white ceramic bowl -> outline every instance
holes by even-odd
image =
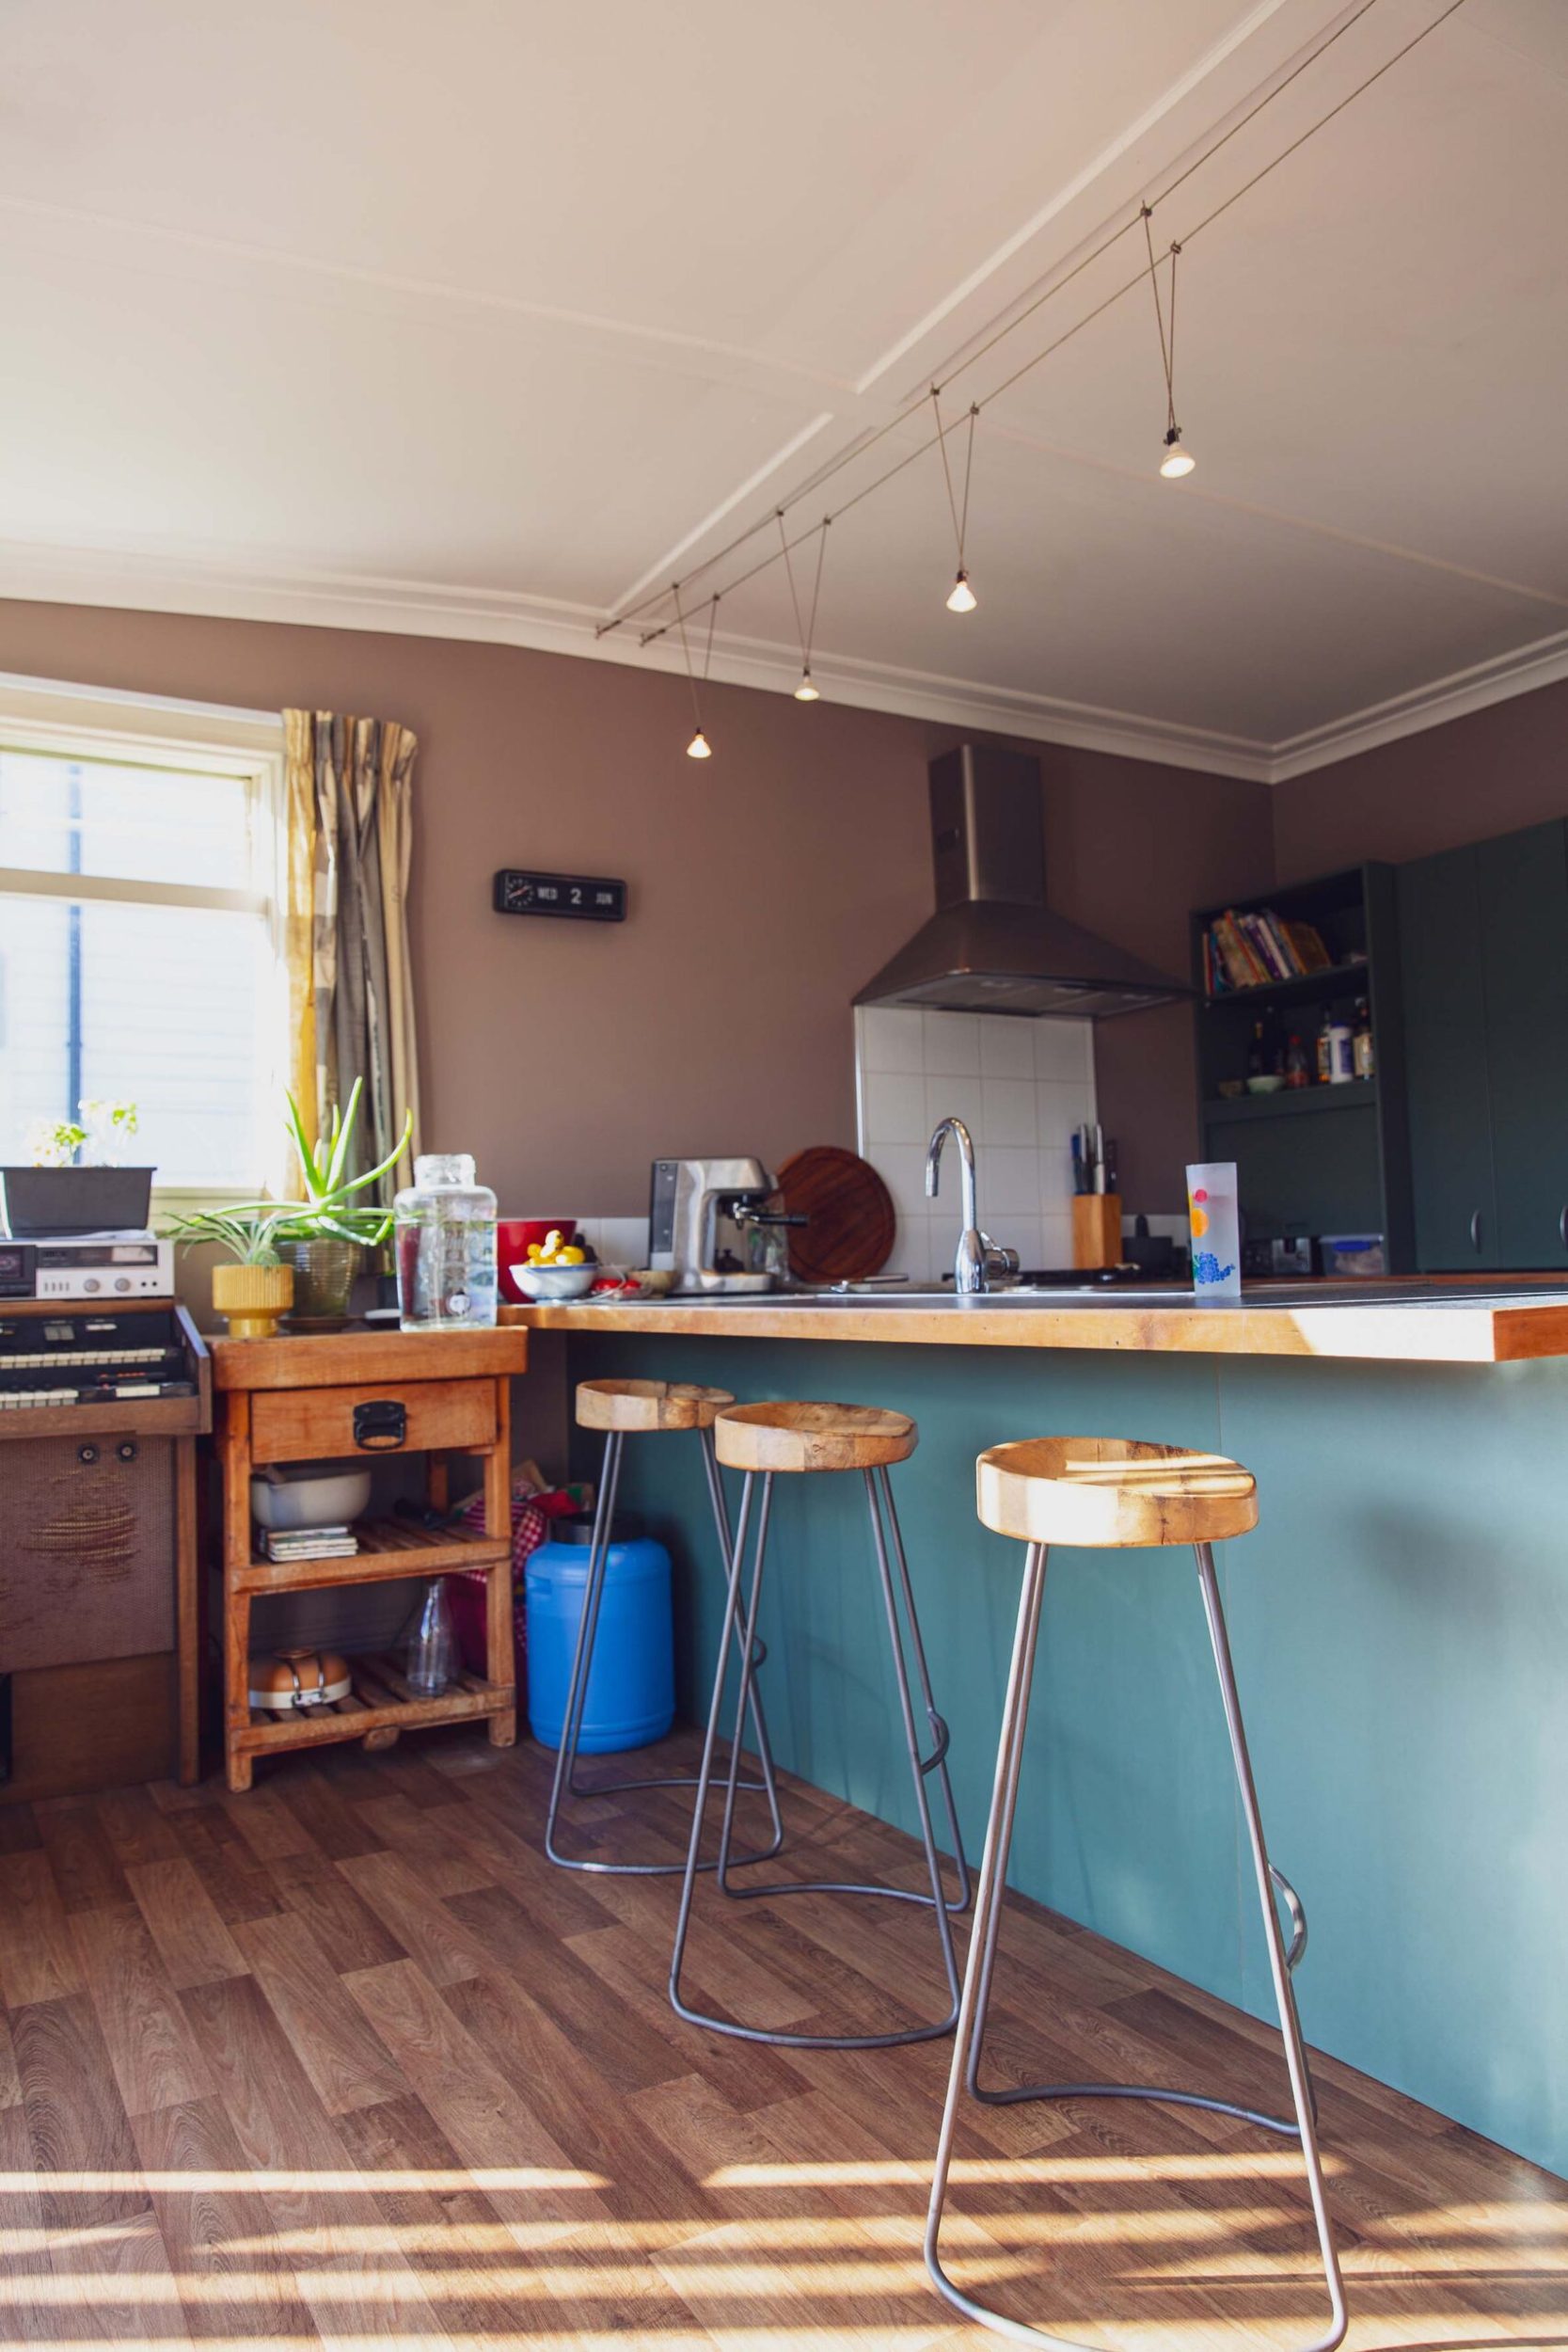
[[[277,1532],[350,1523],[362,1515],[369,1505],[372,1474],[366,1469],[274,1483],[260,1475],[251,1480],[251,1508],[253,1518],[261,1527]]]
[[[513,1278],[526,1296],[536,1301],[571,1299],[586,1295],[602,1270],[596,1263],[587,1263],[579,1265],[541,1266],[517,1261],[512,1268]]]
[[[1249,1093],[1256,1095],[1269,1095],[1284,1089],[1285,1081],[1281,1073],[1275,1073],[1250,1076],[1246,1081]]]

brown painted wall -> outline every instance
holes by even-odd
[[[850,997],[930,910],[925,764],[953,733],[907,720],[741,689],[710,689],[704,715],[717,755],[702,767],[684,758],[690,709],[683,681],[632,668],[493,645],[260,623],[13,602],[0,604],[0,670],[252,707],[294,704],[397,717],[420,737],[413,946],[420,993],[428,1146],[472,1150],[506,1208],[521,1213],[628,1216],[645,1208],[649,1160],[660,1152],[753,1151],[773,1161],[812,1141],[854,1142]],[[1063,914],[1184,976],[1189,905],[1265,887],[1272,873],[1268,789],[1149,764],[1044,748],[1052,900]],[[1101,1118],[1123,1143],[1124,1189],[1133,1205],[1169,1211],[1182,1205],[1181,1168],[1195,1147],[1189,1016],[1181,1009],[1101,1025]],[[619,930],[506,921],[488,910],[492,869],[523,864],[626,875],[633,887],[633,918]]]
[[[1368,859],[1404,860],[1568,814],[1568,684],[1560,682],[1307,774],[1274,790],[1277,880],[1293,881]]]

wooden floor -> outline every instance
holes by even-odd
[[[548,1758],[531,1744],[502,1754],[450,1730],[373,1758],[345,1748],[280,1760],[246,1797],[166,1787],[0,1812],[0,2344],[467,2344],[914,2347],[995,2341],[955,2321],[927,2289],[918,2256],[925,2185],[947,2059],[945,2043],[849,2057],[764,2051],[680,2026],[663,1994],[674,1883],[581,1879],[550,1868],[537,1850]],[[1078,2338],[1150,2347],[1309,2342],[1323,2311],[1293,2153],[1217,2118],[1107,2105],[985,2110],[966,2126],[952,2244],[960,2274]],[[1357,2347],[1568,2344],[1568,2185],[1326,2060],[1317,2076]],[[1011,1916],[996,2052],[1001,2068],[1199,2080],[1257,2104],[1282,2101],[1283,2069],[1260,2027],[1051,1915],[1023,1905]],[[881,2022],[938,1998],[927,1916],[807,1896],[784,1905],[721,1903],[708,1881],[691,1955],[699,1993],[800,2025]],[[791,1818],[845,1869],[911,1878],[908,1840],[804,1789]],[[677,1828],[676,1800],[649,1797],[609,1822],[606,1844]]]

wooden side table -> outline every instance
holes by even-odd
[[[492,1745],[509,1746],[516,1738],[510,1513],[510,1379],[527,1365],[527,1332],[496,1328],[420,1334],[366,1328],[336,1334],[214,1343],[214,1431],[223,1474],[223,1630],[226,1768],[230,1789],[248,1789],[257,1756],[353,1739],[372,1749],[390,1746],[404,1729],[461,1720],[487,1719]],[[416,1695],[392,1658],[379,1656],[352,1659],[353,1691],[337,1704],[282,1719],[249,1707],[250,1622],[256,1596],[478,1569],[487,1572],[486,1674],[460,1673],[451,1689],[435,1699]],[[455,1454],[483,1460],[484,1534],[477,1536],[388,1519],[359,1524],[359,1553],[344,1559],[277,1563],[256,1555],[249,1502],[250,1475],[273,1463],[361,1455],[369,1463],[388,1454],[426,1455],[426,1493],[439,1506],[448,1500],[448,1457]]]

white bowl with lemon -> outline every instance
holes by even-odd
[[[599,1275],[597,1263],[589,1262],[583,1247],[563,1241],[560,1232],[552,1229],[543,1243],[530,1243],[525,1259],[515,1262],[512,1269],[513,1278],[525,1295],[534,1301],[562,1300],[584,1296]]]

